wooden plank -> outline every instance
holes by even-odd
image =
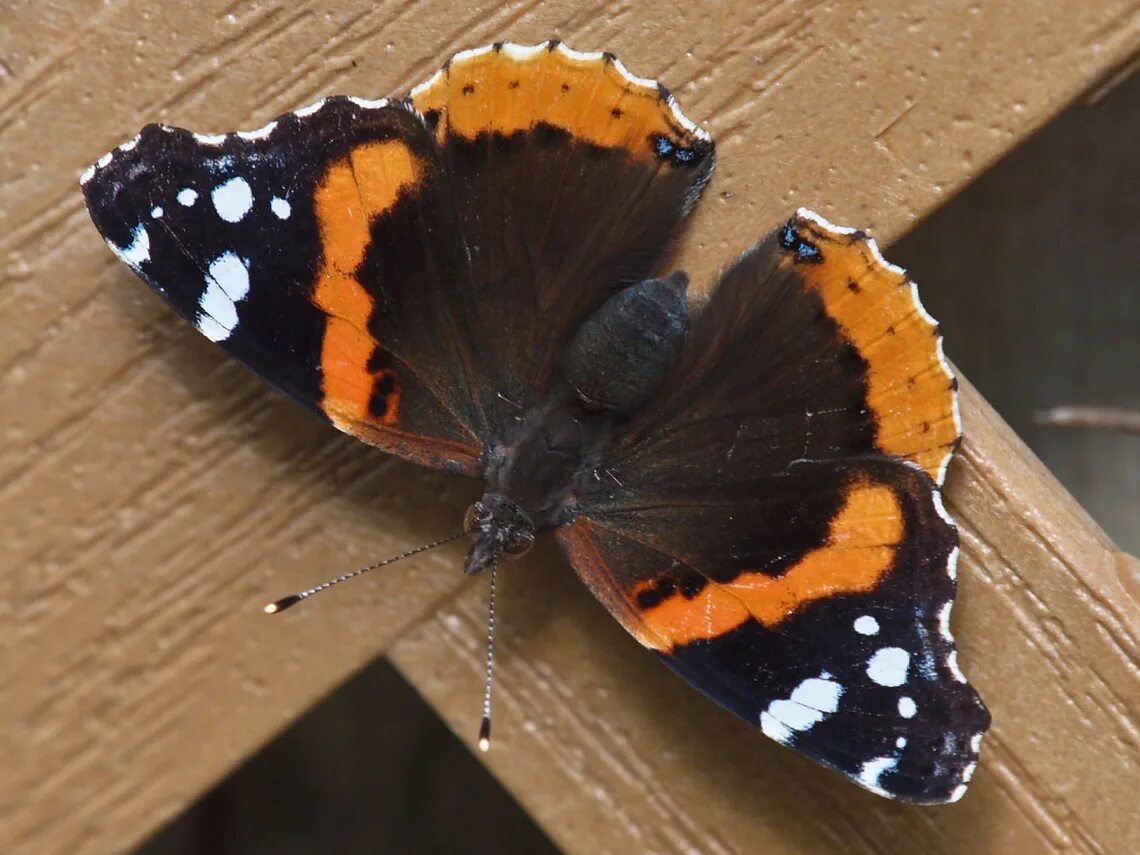
[[[451,529],[475,488],[388,459],[339,436],[268,393],[184,326],[108,255],[83,213],[75,179],[89,161],[156,117],[205,130],[250,127],[333,90],[374,96],[410,86],[455,50],[503,37],[530,42],[556,33],[578,47],[614,49],[636,73],[661,76],[720,141],[721,167],[678,257],[701,282],[797,203],[893,237],[1137,50],[1137,9],[1126,1],[952,4],[905,15],[885,0],[849,5],[790,0],[763,7],[627,2],[469,4],[373,2],[205,3],[156,9],[138,0],[9,6],[0,35],[0,423],[5,441],[0,450],[0,641],[5,689],[0,698],[0,848],[30,851],[109,851],[137,841],[397,637],[397,662],[466,736],[476,714],[482,588],[462,593],[456,549],[422,557],[273,622],[257,615],[261,602],[332,570],[391,553]],[[567,850],[638,848],[727,850],[751,844],[884,847],[922,840],[924,847],[1019,843],[1112,850],[1137,833],[1127,786],[1136,780],[1137,613],[1123,559],[974,394],[963,406],[971,439],[951,476],[950,504],[964,524],[963,606],[955,613],[965,663],[998,719],[975,790],[960,806],[929,813],[873,800],[770,745],[663,674],[574,586],[551,549],[506,577],[495,770]]]

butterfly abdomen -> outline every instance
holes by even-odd
[[[686,290],[689,279],[683,272],[676,272],[663,279],[649,279],[624,289],[609,299],[581,326],[567,350],[565,361],[566,376],[581,404],[588,410],[617,418],[637,412],[659,389],[678,358],[687,326]]]

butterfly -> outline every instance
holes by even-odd
[[[154,124],[98,161],[81,178],[90,216],[112,250],[192,325],[275,387],[353,437],[424,466],[482,480],[484,493],[466,513],[467,574],[491,569],[551,531],[582,581],[634,638],[696,688],[778,741],[881,795],[930,804],[960,799],[973,773],[990,715],[958,667],[949,619],[956,586],[957,532],[939,492],[961,434],[954,378],[943,355],[939,331],[904,272],[884,260],[872,239],[801,209],[727,268],[703,299],[690,298],[686,274],[659,270],[672,239],[712,175],[716,151],[709,135],[686,118],[663,86],[634,76],[610,53],[579,53],[555,41],[529,47],[502,43],[458,54],[404,98],[329,97],[251,132],[205,135]]]

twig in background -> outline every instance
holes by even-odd
[[[1036,423],[1046,426],[1105,430],[1140,435],[1140,410],[1112,407],[1086,406],[1061,406],[1035,413],[1034,419]]]

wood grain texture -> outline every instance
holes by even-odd
[[[332,571],[397,551],[453,529],[475,488],[389,459],[339,435],[272,395],[179,321],[108,253],[85,217],[76,181],[83,166],[152,119],[213,131],[251,126],[333,91],[374,96],[409,87],[456,50],[500,38],[531,42],[556,34],[578,47],[613,49],[636,74],[661,77],[719,141],[720,168],[677,256],[700,283],[799,203],[890,240],[1069,102],[1121,68],[1140,45],[1138,8],[1125,0],[918,4],[911,15],[889,2],[647,3],[604,0],[470,4],[373,2],[147,4],[143,1],[6,3],[0,33],[0,551],[0,849],[102,852],[129,846],[173,814],[367,660],[391,646],[398,665],[466,737],[477,722],[484,590],[460,579],[458,549],[419,558],[275,620],[260,617],[261,603]],[[1137,572],[968,387],[962,403],[969,440],[950,473],[949,504],[963,525],[962,595],[954,617],[965,666],[996,718],[973,790],[959,806],[929,811],[881,802],[791,755],[703,700],[657,666],[583,592],[551,548],[505,575],[494,770],[567,851],[666,851],[950,849],[1120,851],[1140,836],[1134,805],[1140,755]]]

